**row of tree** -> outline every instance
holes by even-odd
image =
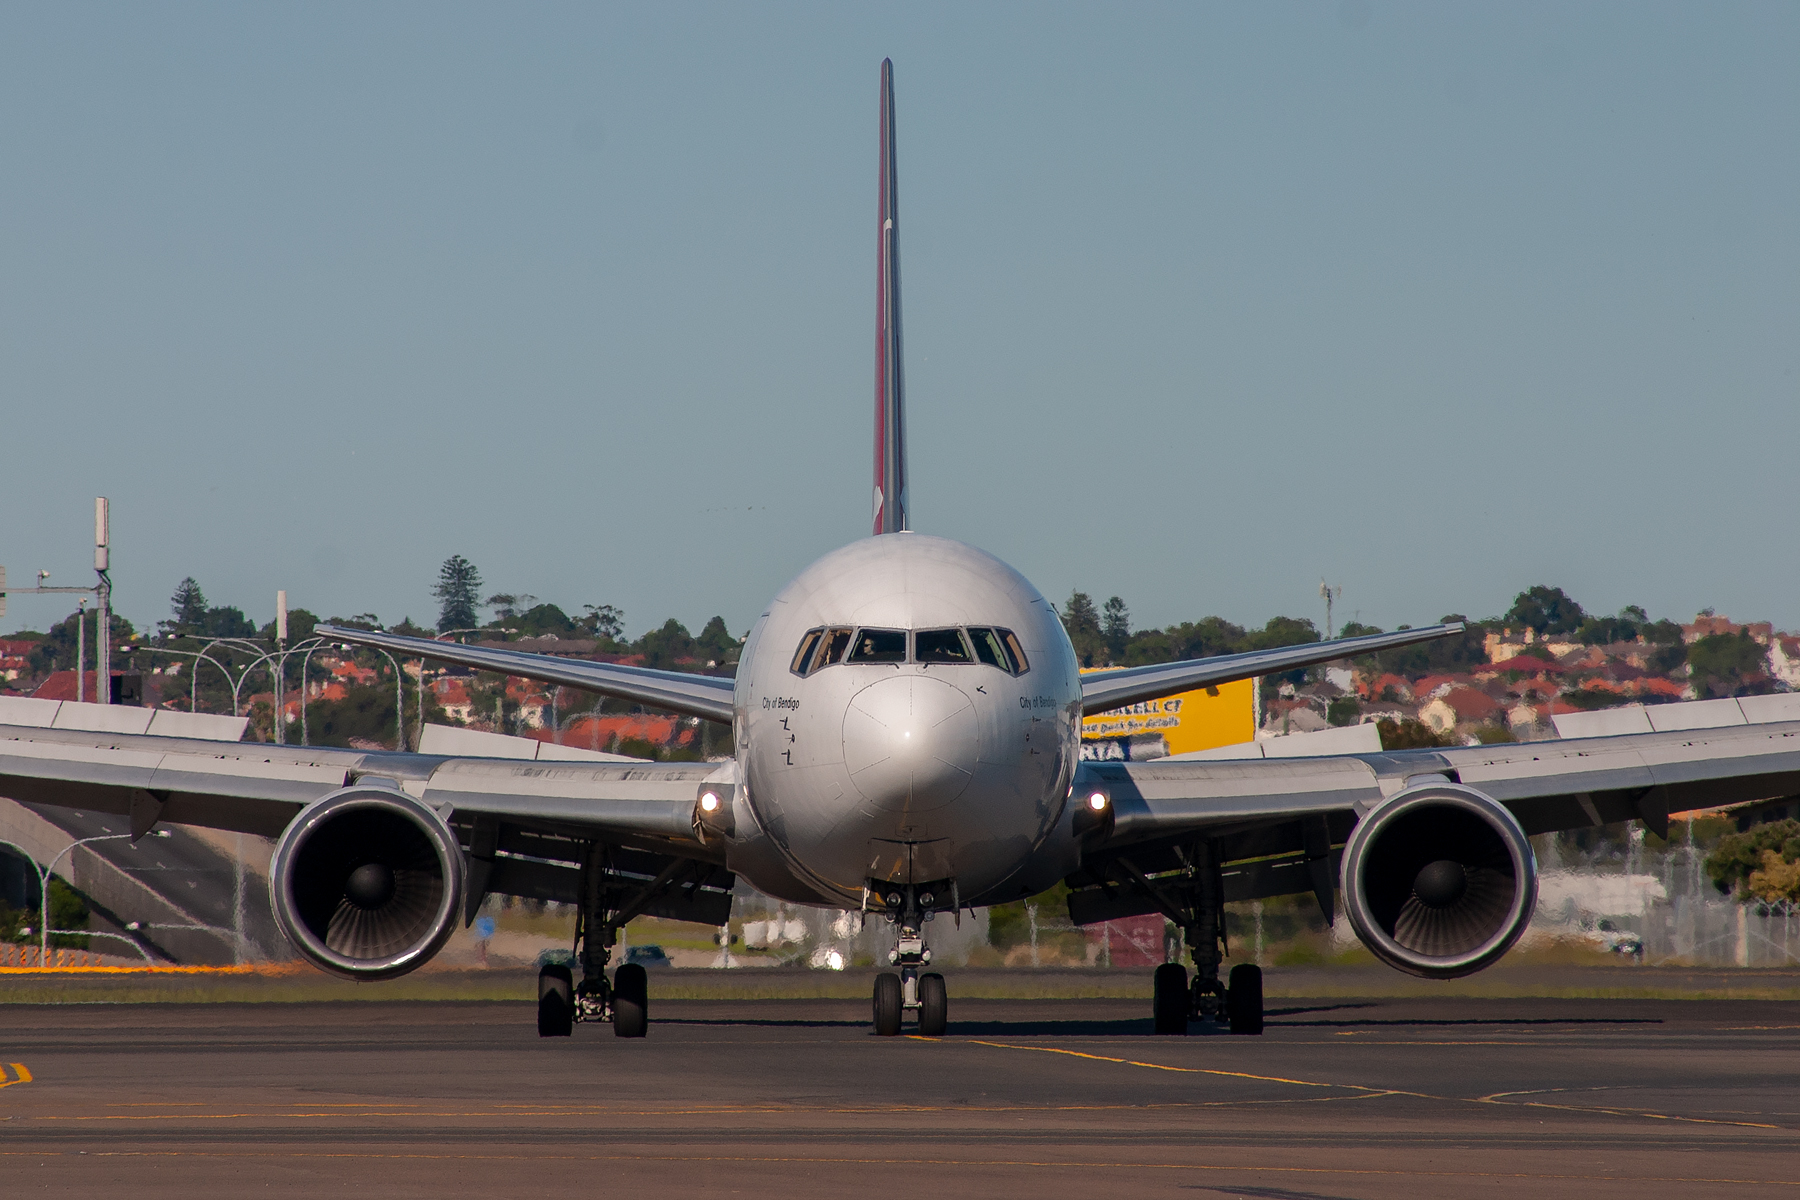
[[[1613,617],[1590,614],[1561,588],[1538,585],[1519,593],[1504,615],[1478,620],[1453,612],[1439,621],[1467,623],[1463,635],[1372,655],[1359,663],[1375,670],[1411,678],[1436,673],[1464,672],[1489,661],[1485,638],[1490,632],[1530,630],[1541,637],[1561,637],[1586,645],[1602,646],[1639,641],[1654,647],[1646,662],[1650,672],[1667,675],[1687,664],[1689,680],[1700,698],[1772,690],[1765,649],[1746,632],[1710,635],[1684,645],[1680,624],[1666,619],[1651,621],[1642,606],[1628,605]],[[1312,620],[1276,616],[1259,628],[1247,628],[1214,616],[1157,629],[1133,630],[1128,605],[1116,595],[1097,607],[1089,594],[1075,590],[1059,612],[1083,667],[1115,666],[1128,667],[1280,647],[1322,640]],[[1351,621],[1336,634],[1347,638],[1384,632],[1380,627]],[[1301,682],[1306,672],[1288,672],[1270,683]],[[1547,660],[1551,653],[1538,643],[1525,652]]]
[[[539,602],[537,597],[526,593],[493,593],[482,600],[483,580],[477,567],[462,555],[453,555],[441,565],[438,580],[431,591],[440,604],[437,633],[464,632],[502,640],[519,637],[593,638],[599,652],[642,656],[644,666],[672,670],[717,671],[735,664],[742,639],[732,636],[722,616],[712,617],[697,636],[673,618],[632,641],[624,637],[624,612],[611,604],[583,604],[581,616],[571,616],[555,604]],[[491,610],[491,619],[481,622],[481,609]]]

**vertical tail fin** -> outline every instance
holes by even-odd
[[[878,232],[879,237],[875,416],[873,533],[878,534],[898,532],[909,529],[900,311],[900,288],[896,208],[895,147],[892,60],[884,60],[881,66],[879,203]]]

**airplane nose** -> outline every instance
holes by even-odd
[[[895,676],[869,686],[855,695],[847,708],[843,729],[845,764],[856,787],[870,803],[889,811],[924,811],[943,807],[954,801],[968,785],[980,755],[980,738],[975,709],[964,692],[940,679],[923,676]]]

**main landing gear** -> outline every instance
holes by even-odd
[[[1253,964],[1234,965],[1226,983],[1218,978],[1226,944],[1223,917],[1223,887],[1217,847],[1203,839],[1185,850],[1186,869],[1178,893],[1161,892],[1165,903],[1177,899],[1170,915],[1180,917],[1195,969],[1190,987],[1187,971],[1180,963],[1166,963],[1156,969],[1153,979],[1153,1012],[1155,1032],[1160,1035],[1186,1035],[1190,1021],[1225,1021],[1233,1034],[1260,1035],[1263,1030],[1263,1002],[1261,969]]]
[[[582,901],[575,940],[583,978],[575,984],[570,966],[552,963],[540,969],[538,991],[538,1030],[540,1037],[568,1037],[576,1022],[612,1022],[616,1037],[643,1038],[648,1029],[647,972],[640,964],[628,963],[618,967],[609,983],[606,970],[618,927],[630,920],[665,881],[660,878],[633,897],[621,889],[607,887],[607,847],[597,842],[591,845],[582,865]]]
[[[876,885],[890,910],[890,920],[896,924],[896,945],[889,955],[890,964],[898,966],[900,971],[878,974],[873,985],[873,1026],[877,1036],[898,1036],[905,1011],[916,1011],[920,1036],[941,1037],[947,1030],[947,992],[943,975],[933,972],[921,974],[919,969],[930,964],[931,954],[924,944],[922,925],[931,916],[930,907],[937,898],[929,891],[921,893],[915,885]]]

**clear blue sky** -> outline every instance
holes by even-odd
[[[0,401],[5,489],[0,554],[16,585],[44,566],[63,584],[88,582],[92,496],[113,498],[117,603],[135,622],[155,622],[182,575],[264,622],[278,587],[316,613],[430,620],[436,565],[462,552],[497,590],[623,607],[633,634],[674,614],[694,628],[717,611],[741,633],[785,579],[868,528],[878,61],[896,60],[914,524],[990,548],[1059,600],[1073,588],[1126,597],[1140,626],[1214,613],[1256,623],[1277,612],[1322,619],[1319,576],[1344,585],[1343,613],[1380,625],[1500,612],[1529,583],[1561,584],[1590,608],[1688,618],[1702,605],[1800,627],[1793,474],[1800,448],[1800,5],[1388,4],[903,5],[7,4],[0,8]],[[19,596],[4,625],[43,627],[70,607]]]

